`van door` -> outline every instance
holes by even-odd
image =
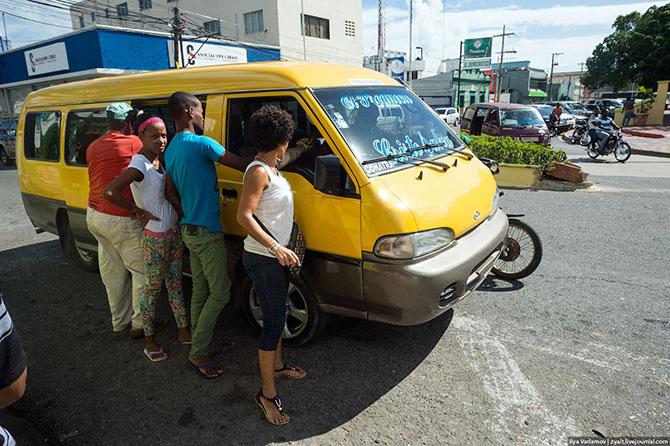
[[[295,92],[283,91],[226,95],[224,144],[227,149],[242,157],[255,155],[247,129],[250,115],[264,105],[273,105],[292,114],[296,123],[296,130],[288,148],[295,146],[297,140],[308,137],[311,141],[311,148],[292,164],[287,166],[282,173],[290,183],[294,193],[295,217],[306,239],[307,257],[302,274],[322,306],[326,306],[330,312],[338,312],[337,307],[350,308],[350,314],[360,317],[364,309],[362,293],[361,264],[360,208],[359,185],[353,180],[354,176],[347,169],[339,150],[348,150],[338,146],[333,138],[326,132],[317,115],[318,107],[311,108],[306,100]],[[242,188],[243,173],[226,166],[219,166],[219,184],[222,197],[221,217],[225,233],[237,236],[246,236],[245,232],[236,222],[237,207]],[[351,192],[346,197],[330,195],[317,190],[313,186],[316,157],[330,154],[339,156]]]
[[[501,130],[500,125],[499,114],[497,109],[491,108],[488,112],[485,117],[482,125],[482,129],[481,133],[485,135],[497,136],[501,136]]]

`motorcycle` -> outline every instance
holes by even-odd
[[[507,214],[509,226],[508,233],[500,256],[496,261],[491,272],[497,277],[508,280],[517,280],[527,277],[535,271],[541,262],[543,251],[542,243],[538,234],[531,226],[519,219],[525,214]],[[500,172],[496,161],[485,158],[479,158],[491,171],[495,175]],[[503,196],[505,192],[499,191],[499,196]]]
[[[579,144],[583,146],[589,145],[588,144],[589,139],[588,134],[588,124],[576,124],[572,133],[570,136],[566,138],[567,142],[574,144]]]
[[[552,112],[547,123],[547,127],[549,131],[550,137],[554,137],[558,135],[560,133],[558,129],[558,124],[559,122],[556,115]]]
[[[629,159],[631,155],[631,148],[629,144],[623,140],[622,133],[619,131],[610,135],[605,145],[603,155],[599,151],[599,146],[595,149],[587,148],[586,150],[589,157],[595,159],[599,156],[604,157],[613,153],[617,161],[623,163]]]

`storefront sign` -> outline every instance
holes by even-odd
[[[39,75],[58,71],[69,70],[66,47],[64,42],[57,43],[38,48],[32,49],[24,52],[27,71],[29,76]]]
[[[246,49],[238,47],[210,44],[203,44],[200,42],[182,42],[181,49],[183,57],[184,68],[238,63],[247,63],[247,54]],[[173,43],[170,41],[167,42],[170,61],[170,65],[174,67],[174,60]]]
[[[390,59],[390,72],[391,76],[395,79],[400,79],[400,80],[404,79],[404,73],[405,69],[404,64],[404,57],[395,57]]]
[[[476,69],[484,71],[491,69],[491,58],[479,58],[463,59],[463,70],[467,70]]]
[[[464,42],[464,59],[479,58],[491,58],[492,38],[487,36],[487,38],[467,39]]]

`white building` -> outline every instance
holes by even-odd
[[[409,63],[406,52],[390,50],[385,50],[383,63],[380,63],[379,55],[363,56],[363,67],[377,71],[392,77],[394,71],[402,72],[404,73],[403,77],[405,81],[409,81]],[[425,69],[425,60],[416,58],[412,63],[412,79],[419,79],[423,77],[423,72]],[[401,57],[404,62],[401,66],[393,67],[393,61],[397,59]]]
[[[73,29],[79,29],[97,24],[170,32],[172,28],[171,22],[174,17],[174,9],[178,7],[185,35],[195,35],[220,34],[223,39],[254,44],[264,44],[280,47],[282,60],[302,60],[361,65],[362,55],[362,0],[341,0],[332,2],[311,0],[200,0],[127,0],[83,0],[70,7]],[[305,33],[300,32],[303,13]],[[301,12],[301,2],[305,6]]]

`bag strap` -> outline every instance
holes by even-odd
[[[255,214],[252,214],[253,217],[262,229],[265,232],[273,239],[278,242],[278,241],[276,238],[265,226]]]

